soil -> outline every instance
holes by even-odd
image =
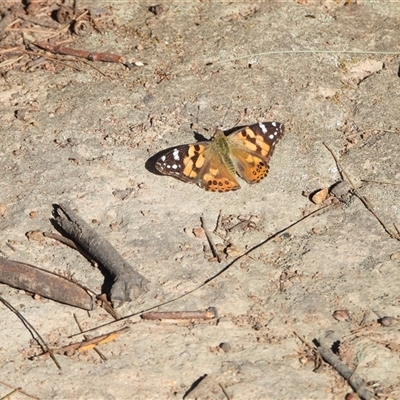
[[[27,231],[55,231],[50,221],[53,204],[67,203],[112,244],[150,282],[149,291],[118,309],[121,316],[137,313],[191,291],[230,265],[225,271],[198,290],[159,309],[165,311],[203,310],[215,306],[219,318],[209,321],[174,322],[141,320],[138,315],[90,332],[91,337],[129,326],[130,331],[99,347],[106,361],[93,351],[56,355],[63,370],[59,371],[52,360],[38,355],[43,351],[21,321],[4,306],[0,306],[0,329],[1,397],[18,387],[28,394],[14,393],[12,399],[108,399],[258,399],[342,399],[353,389],[333,368],[317,359],[313,342],[332,330],[338,336],[340,358],[364,380],[369,390],[385,399],[400,399],[400,292],[400,242],[390,234],[354,192],[345,191],[318,204],[311,203],[309,194],[345,179],[327,146],[332,150],[359,193],[370,201],[374,210],[392,232],[400,225],[400,139],[399,55],[398,50],[400,3],[383,1],[191,2],[171,1],[151,13],[148,2],[101,2],[109,17],[100,32],[73,38],[72,48],[123,55],[133,68],[117,63],[76,62],[61,57],[30,69],[10,65],[1,67],[0,162],[0,255],[59,273],[100,293],[105,276],[79,253],[49,238],[27,239]],[[207,192],[197,186],[154,173],[148,160],[167,147],[194,142],[200,134],[210,139],[216,127],[230,128],[265,121],[284,122],[286,130],[273,155],[269,175],[258,184],[250,185],[241,180],[241,190],[225,193]],[[102,307],[88,312],[1,284],[1,293],[38,331],[49,346],[56,348],[81,340],[74,316],[85,330],[113,321]],[[223,260],[219,263],[213,256],[201,222],[202,216]],[[46,35],[37,31],[24,32],[35,40],[43,40]],[[391,317],[390,324],[378,323],[385,316]],[[244,257],[235,258],[265,241]]]

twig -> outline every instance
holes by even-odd
[[[395,239],[400,240],[400,235],[395,232],[391,229],[388,226],[374,210],[373,206],[366,197],[365,197],[358,191],[347,172],[346,172],[331,148],[323,141],[324,146],[328,149],[335,161],[337,165],[340,169],[348,181],[352,188],[354,192],[364,205],[375,217],[390,236]]]
[[[198,319],[209,320],[213,319],[217,317],[217,313],[215,307],[211,307],[204,311],[180,311],[172,312],[174,311],[160,312],[150,312],[142,314],[141,318],[145,320],[159,320],[166,319],[170,320],[171,319],[175,320],[190,319]]]
[[[53,352],[57,354],[63,354],[69,351],[73,350],[77,350],[78,352],[82,352],[90,350],[94,348],[98,345],[104,344],[110,342],[114,340],[121,334],[126,332],[130,330],[129,326],[124,328],[87,340],[71,344],[57,349],[53,349]],[[45,352],[39,356],[47,356],[50,354],[47,352]]]
[[[24,391],[19,388],[15,388],[11,385],[5,382],[0,380],[0,384],[1,384],[11,389],[15,389],[19,391],[18,392],[23,394],[28,397],[38,400],[40,400],[41,399],[33,395],[31,395]]]
[[[374,395],[366,388],[362,379],[352,370],[335,355],[331,349],[332,344],[336,341],[334,338],[332,343],[332,338],[333,334],[331,333],[325,337],[316,341],[317,347],[318,352],[324,360],[336,370],[349,384],[355,392],[359,395],[362,400],[370,400],[374,398]]]
[[[226,396],[227,400],[231,400],[231,398],[227,392],[226,391],[222,383],[218,383],[218,384],[220,387],[225,396]]]
[[[43,57],[45,58],[64,65],[70,68],[80,72],[82,70],[72,65],[66,63],[65,61],[61,60],[55,56],[51,56],[43,54],[38,54],[37,52],[25,50],[24,53],[29,55],[33,55]]]
[[[295,331],[293,331],[293,334],[305,345],[311,350],[315,350],[315,346],[313,346],[309,343],[299,334]]]
[[[101,303],[102,308],[107,312],[116,320],[120,319],[119,318],[119,316],[116,311],[116,310],[113,309],[112,305],[108,299],[107,300],[107,295],[104,293],[101,294],[96,296],[96,300],[97,299],[102,302]]]
[[[90,61],[98,61],[118,63],[123,63],[124,61],[123,57],[121,56],[109,53],[102,53],[90,52],[83,50],[72,49],[72,48],[61,45],[53,45],[42,42],[34,44],[44,50],[45,50],[55,54],[75,56],[76,57],[84,58]]]
[[[381,184],[396,185],[400,185],[400,182],[395,182],[380,180],[372,180],[362,179],[363,182],[368,182]]]
[[[0,64],[0,68],[5,66],[10,65],[18,61],[23,58],[23,56],[19,56],[19,57],[12,59],[7,60],[1,63]]]
[[[4,396],[1,398],[0,399],[1,400],[6,400],[11,398],[11,396],[19,391],[18,387],[17,389],[15,389],[8,393]]]
[[[19,319],[20,319],[30,332],[32,336],[36,339],[43,349],[45,349],[48,353],[58,368],[59,369],[61,370],[61,367],[54,355],[52,351],[50,349],[47,344],[36,329],[32,326],[26,318],[7,301],[2,297],[0,295],[0,301],[8,308],[14,313],[16,314]]]
[[[20,47],[12,47],[10,48],[1,49],[0,51],[0,55],[11,52],[20,52]]]
[[[103,361],[107,361],[107,358],[96,346],[93,350],[96,352]],[[83,332],[83,330],[75,313],[73,314],[76,324],[77,324],[80,331]],[[90,340],[89,339],[88,335],[84,335],[84,337],[86,340]]]
[[[206,226],[204,218],[201,215],[200,220],[208,241],[212,252],[215,258],[216,257],[218,261],[219,262],[223,261],[222,260],[221,256],[217,249],[209,232]]]

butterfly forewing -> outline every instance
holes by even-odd
[[[155,166],[158,171],[165,175],[173,176],[185,182],[192,182],[209,191],[216,191],[220,192],[234,190],[240,187],[235,177],[234,172],[230,171],[217,149],[214,142],[201,142],[193,144],[179,146],[167,152],[157,160]]]
[[[195,144],[178,146],[168,151],[156,161],[155,166],[158,171],[164,175],[173,176],[185,182],[197,182],[199,178],[198,175],[200,167],[204,164],[204,153],[208,148],[211,142],[200,142]]]

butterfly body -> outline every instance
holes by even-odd
[[[277,143],[284,133],[284,125],[277,122],[266,122],[247,126],[226,136],[221,129],[217,129],[212,140],[179,146],[168,151],[156,161],[155,167],[161,174],[173,176],[185,182],[192,182],[209,191],[222,192],[237,190],[240,186],[236,179],[236,173],[249,184],[258,182],[267,175],[269,167],[269,160]]]

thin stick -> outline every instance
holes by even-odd
[[[299,334],[295,331],[293,331],[293,334],[304,344],[311,350],[315,350],[315,346],[313,346],[309,343]]]
[[[218,261],[219,262],[223,261],[222,260],[221,256],[217,249],[209,232],[206,226],[204,218],[201,215],[200,220],[208,241],[212,252],[215,258],[216,257]]]
[[[273,51],[257,53],[236,57],[231,59],[221,60],[205,64],[207,65],[216,64],[235,61],[243,59],[256,57],[263,56],[275,55],[294,54],[363,54],[386,55],[399,55],[400,52],[370,51],[360,51],[352,50],[354,51],[348,50],[350,51],[342,50],[283,50],[279,51]]]
[[[112,341],[116,338],[121,334],[126,332],[130,330],[128,326],[123,328],[115,331],[83,341],[75,343],[53,350],[54,353],[62,354],[69,351],[74,350],[81,352],[90,350],[94,348],[98,345],[104,344]],[[50,353],[45,352],[39,356],[46,356]]]
[[[1,63],[0,64],[0,68],[5,66],[10,65],[18,61],[23,58],[23,56],[19,56],[19,57],[12,59],[7,60]]]
[[[268,243],[276,237],[282,234],[298,224],[330,206],[328,205],[316,210],[303,217],[282,229],[276,232],[263,241],[254,246],[243,253],[230,262],[218,272],[193,289],[172,299],[148,308],[128,315],[118,320],[121,321],[153,310],[172,303],[185,297],[199,290],[225,273],[229,269],[239,261],[257,249]],[[109,322],[86,331],[69,336],[69,338],[101,328],[111,325],[117,321]]]
[[[206,310],[198,311],[178,311],[172,312],[174,311],[160,312],[150,312],[142,314],[141,318],[145,320],[159,320],[166,319],[170,320],[172,319],[176,320],[189,319],[197,319],[210,320],[216,318],[217,314],[215,307],[211,307]]]
[[[68,64],[64,61],[61,60],[55,56],[51,56],[43,54],[39,54],[39,53],[33,51],[29,51],[25,50],[24,52],[25,54],[34,55],[39,57],[43,57],[45,58],[64,65],[79,72],[82,70],[79,68]],[[74,61],[76,60],[72,60],[70,61]]]
[[[363,182],[368,182],[381,184],[394,185],[400,185],[400,182],[395,182],[380,180],[372,180],[362,179]]]
[[[58,369],[62,370],[60,365],[56,359],[53,353],[50,349],[47,344],[36,329],[32,326],[26,318],[7,301],[2,297],[0,295],[0,301],[8,308],[17,315],[18,318],[20,319],[30,332],[31,334],[48,353],[58,368]]]
[[[226,391],[222,383],[218,383],[218,384],[220,387],[225,396],[226,396],[227,400],[231,400],[231,398]]]
[[[124,57],[110,53],[103,53],[91,52],[83,50],[74,49],[61,45],[52,45],[47,43],[41,42],[35,44],[35,45],[45,50],[55,54],[64,55],[68,55],[82,58],[86,59],[90,61],[98,61],[118,63],[122,63]]]
[[[331,148],[323,141],[324,146],[328,149],[335,161],[337,165],[350,184],[354,192],[364,205],[375,217],[390,236],[395,239],[400,240],[400,235],[399,235],[391,229],[388,226],[382,219],[374,210],[374,208],[367,198],[366,198],[358,191],[347,172],[346,172]]]
[[[93,348],[93,349],[99,356],[103,361],[107,361],[107,357],[96,347]],[[74,312],[73,316],[78,327],[81,332],[83,332],[83,330],[75,313]],[[88,335],[84,335],[84,337],[87,341],[88,340],[90,339]]]
[[[2,49],[0,51],[0,55],[3,54],[10,52],[20,51],[20,47],[10,47],[12,48]]]
[[[27,396],[28,397],[38,400],[40,400],[41,399],[33,395],[31,395],[24,391],[20,388],[16,388],[13,386],[5,382],[0,380],[0,384],[1,384],[11,389],[14,389],[18,391],[18,392],[23,394]]]
[[[11,398],[11,396],[19,391],[18,387],[17,389],[12,390],[12,391],[1,398],[0,399],[1,400],[6,400],[10,398]]]

